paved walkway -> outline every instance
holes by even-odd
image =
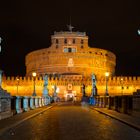
[[[54,140],[119,140],[140,140],[140,131],[138,131],[129,126],[106,115],[100,113],[94,110],[90,109],[88,105],[86,104],[82,104],[76,105],[75,103],[65,102],[57,105],[51,109],[48,110],[25,121],[19,125],[9,130],[4,132],[3,135],[0,136],[0,140]]]
[[[128,114],[120,113],[116,111],[105,108],[101,108],[91,107],[90,108],[95,110],[106,115],[116,119],[134,128],[140,131],[140,118],[129,115]]]
[[[39,108],[37,108],[33,110],[27,111],[29,112],[25,112],[18,114],[17,114],[12,117],[1,120],[0,121],[0,135],[5,131],[12,128],[25,121],[40,114],[56,105],[57,104],[54,104],[50,105],[46,107],[46,106]]]
[[[17,126],[19,124],[31,118],[35,118],[34,117],[39,115],[40,114],[53,107],[57,105],[56,104],[52,104],[52,105],[45,107],[47,106],[40,108],[38,108],[34,110],[30,110],[30,111],[19,114],[16,115],[10,118],[4,119],[5,120],[0,120],[0,135],[1,135],[6,131],[12,128]],[[89,106],[87,104],[86,108],[88,109],[90,107],[90,108],[99,112],[106,115],[112,117],[110,118],[115,118],[115,119],[128,125],[129,126],[130,126],[140,131],[140,118],[131,116],[132,115],[129,115],[121,113],[111,110],[110,110],[106,108],[96,108],[92,106]],[[62,102],[61,104],[60,102],[58,106],[61,106]],[[77,104],[73,104],[74,106]],[[75,111],[74,115],[76,113]],[[68,103],[67,106],[69,105]]]

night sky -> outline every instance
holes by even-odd
[[[4,70],[4,74],[8,76],[15,76],[19,75],[24,76],[25,74],[25,55],[30,52],[38,49],[45,48],[50,46],[50,42],[51,36],[55,31],[61,31],[67,30],[67,26],[70,22],[70,16],[71,18],[71,22],[74,27],[74,31],[86,32],[89,37],[89,44],[90,46],[109,50],[116,54],[117,58],[116,75],[125,75],[136,76],[140,75],[140,36],[138,36],[137,30],[140,29],[140,0],[56,0],[58,1],[50,0],[38,0],[40,1],[32,0],[15,0],[7,1],[9,0],[4,0],[0,2],[0,35],[3,39],[2,46],[2,51],[0,55],[0,68]]]

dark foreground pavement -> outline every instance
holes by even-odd
[[[56,106],[30,119],[29,119],[18,125],[12,129],[5,132],[3,134],[0,138],[0,140],[140,140],[140,132],[135,129],[112,118],[89,108],[88,106],[84,105],[75,105],[67,103],[63,103]]]

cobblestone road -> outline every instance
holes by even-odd
[[[0,140],[140,140],[140,132],[120,122],[102,114],[90,109],[86,106],[85,105],[81,106],[68,104],[60,104],[60,105],[53,107],[55,108],[50,109],[42,114],[35,117],[26,121],[15,128],[9,131],[4,133]]]

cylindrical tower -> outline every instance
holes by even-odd
[[[96,48],[92,48],[88,46],[88,36],[86,36],[86,33],[82,32],[56,32],[51,36],[51,40],[52,44],[49,48],[42,49],[35,51],[32,52],[26,55],[26,61],[25,59],[26,65],[26,76],[30,76],[34,70],[35,71],[39,74],[37,75],[52,74],[78,74],[86,76],[90,76],[94,71],[94,73],[97,77],[104,76],[105,72],[109,72],[112,76],[115,72],[116,60],[116,56],[111,52],[107,50]]]

